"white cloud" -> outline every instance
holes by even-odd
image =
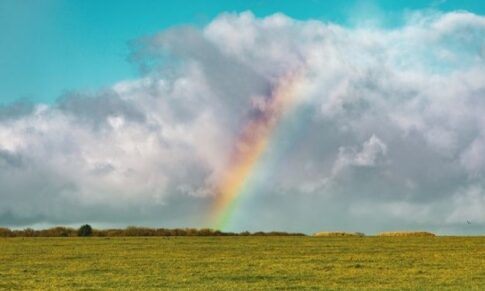
[[[240,14],[222,14],[201,30],[185,27],[171,29],[141,41],[133,56],[147,74],[138,80],[122,81],[95,95],[68,94],[52,105],[14,104],[0,108],[0,224],[25,225],[36,223],[75,223],[80,222],[200,226],[212,198],[214,187],[224,173],[238,133],[254,112],[263,108],[279,80],[294,70],[304,68],[296,104],[281,121],[262,160],[260,179],[234,219],[234,229],[286,229],[311,232],[323,228],[356,228],[361,231],[377,231],[384,228],[416,227],[442,230],[455,225],[467,213],[462,190],[473,184],[476,194],[484,191],[485,160],[481,154],[485,146],[485,124],[482,116],[485,109],[484,17],[464,12],[417,12],[410,15],[403,27],[394,29],[371,27],[349,28],[317,21],[298,21],[280,14],[260,19],[247,12]]]
[[[371,167],[375,166],[379,158],[384,158],[387,153],[387,148],[386,144],[382,142],[379,138],[372,134],[371,138],[362,145],[362,150],[359,152],[354,148],[339,147],[338,158],[334,166],[333,172],[339,172],[344,166],[349,166]]]

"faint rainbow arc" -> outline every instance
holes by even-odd
[[[227,224],[235,208],[237,199],[240,195],[252,172],[266,149],[271,139],[271,135],[286,112],[290,110],[294,103],[298,88],[301,83],[303,69],[297,69],[286,75],[278,81],[264,107],[255,118],[250,119],[244,126],[236,141],[236,145],[231,156],[224,175],[216,187],[216,197],[211,212],[211,224],[212,228],[222,230]]]

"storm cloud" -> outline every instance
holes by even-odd
[[[50,105],[21,103],[0,107],[0,225],[20,227],[38,223],[51,224],[94,223],[108,225],[204,226],[218,180],[224,172],[239,133],[257,106],[261,106],[279,81],[291,71],[304,69],[296,103],[278,124],[251,184],[255,186],[241,200],[230,225],[230,230],[283,230],[307,232],[338,229],[371,232],[400,229],[424,229],[441,233],[472,233],[485,224],[485,17],[465,12],[440,13],[427,11],[410,13],[402,27],[389,29],[370,27],[351,28],[318,21],[299,21],[279,14],[260,19],[249,13],[220,15],[203,28],[177,27],[137,41],[131,59],[145,72],[140,79],[123,81],[93,95],[69,92]],[[472,221],[473,228],[465,225],[467,220]]]

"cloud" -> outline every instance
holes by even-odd
[[[387,152],[387,146],[379,138],[374,135],[372,135],[370,139],[364,143],[360,152],[359,152],[354,148],[339,147],[338,157],[336,161],[334,166],[333,171],[336,174],[343,168],[347,166],[372,167],[376,165],[378,159],[385,156]]]
[[[31,114],[34,107],[35,106],[31,103],[26,101],[19,101],[6,105],[0,105],[0,115],[1,121],[4,121],[8,119],[12,119],[17,118],[24,115],[28,115]]]
[[[425,229],[448,233],[466,233],[466,214],[479,225],[485,223],[478,213],[484,199],[485,156],[480,154],[485,145],[485,60],[484,53],[485,17],[465,12],[418,12],[409,15],[401,28],[356,27],[350,28],[314,20],[298,21],[279,14],[260,19],[248,12],[240,14],[222,14],[202,29],[177,27],[140,40],[135,44],[132,59],[145,73],[139,80],[123,81],[93,95],[68,93],[52,105],[21,103],[0,107],[0,225],[23,226],[38,223],[54,224],[87,222],[108,225],[140,224],[170,226],[203,226],[215,194],[214,190],[225,171],[239,134],[286,75],[304,67],[295,103],[276,127],[251,183],[252,187],[242,197],[229,228],[235,230],[277,229],[310,232],[322,229],[344,229],[370,232],[406,228]]]

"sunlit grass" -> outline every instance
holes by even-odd
[[[382,232],[378,234],[378,236],[391,237],[433,237],[436,235],[430,232],[420,231],[395,231],[393,232]]]
[[[485,290],[485,237],[361,237],[357,239],[353,237],[326,238],[310,237],[135,237],[127,238],[112,238],[0,238],[0,289],[63,289],[84,288],[88,289],[125,288],[133,289],[180,288],[204,290],[236,289],[243,290],[289,288],[332,289],[346,290],[351,289],[418,289]]]

